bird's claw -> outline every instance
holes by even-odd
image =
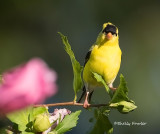
[[[90,104],[88,103],[84,103],[83,106],[83,108],[87,109],[88,108]]]
[[[114,93],[117,89],[118,88],[110,87],[109,87]]]

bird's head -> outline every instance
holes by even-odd
[[[97,40],[99,43],[102,42],[100,43],[108,41],[111,42],[118,41],[118,28],[114,25],[112,23],[108,22],[109,23],[104,23],[102,29],[102,31],[101,31]]]
[[[108,22],[109,23],[105,23],[104,22],[102,31],[103,37],[104,35],[107,40],[112,40],[113,38],[117,38],[118,34],[118,28],[114,25],[112,23]]]

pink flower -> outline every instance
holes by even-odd
[[[47,134],[55,128],[59,123],[59,120],[61,122],[64,118],[66,115],[71,114],[71,111],[67,109],[63,108],[64,109],[55,109],[53,113],[49,118],[50,123],[53,123],[53,124],[50,128],[42,133],[43,134]],[[56,122],[54,123],[52,122]]]
[[[23,65],[17,67],[3,74],[3,81],[4,81],[0,87],[0,113],[6,113],[11,112],[15,110],[20,109],[29,105],[38,103],[42,103],[46,98],[51,96],[55,94],[57,90],[55,82],[56,80],[56,74],[53,70],[49,69],[45,63],[45,62],[38,58],[33,58],[35,59],[32,59],[27,63]]]
[[[62,121],[67,114],[71,114],[71,111],[67,109],[63,108],[64,109],[54,109],[53,115],[49,118],[52,124],[56,119],[58,121],[53,125],[57,126],[55,125],[59,124],[59,122],[58,118],[61,118],[60,122],[61,121]],[[52,121],[53,121],[53,122],[52,123]]]

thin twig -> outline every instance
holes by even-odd
[[[48,107],[61,106],[83,106],[83,103],[69,102],[61,102],[63,103],[59,103],[45,104],[39,104],[33,106],[35,107]],[[105,106],[109,106],[109,104],[89,104],[88,108],[89,107],[98,107]]]

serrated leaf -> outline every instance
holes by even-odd
[[[83,83],[82,80],[81,76],[82,70],[83,68],[80,64],[76,59],[74,54],[68,41],[67,37],[62,34],[63,33],[58,32],[58,33],[61,37],[63,43],[65,47],[65,51],[67,52],[70,57],[73,69],[74,78],[73,82],[73,86],[75,94],[74,102],[75,100],[76,102],[77,96],[77,92],[81,90],[82,88]]]
[[[109,88],[104,80],[102,76],[94,72],[92,72],[97,81],[97,82],[101,82],[104,86],[107,92],[110,96],[112,99],[112,94]]]
[[[128,89],[126,83],[126,82],[123,75],[121,73],[120,78],[120,84],[118,88],[114,94],[113,97],[111,101],[111,103],[114,103],[122,101],[129,101],[128,94]]]
[[[24,130],[30,131],[32,130],[30,130],[32,126],[32,122],[38,114],[40,114],[44,113],[48,111],[46,108],[42,107],[35,108],[31,107],[29,107],[24,109],[23,109],[12,113],[7,115],[7,118],[13,122],[14,123],[18,125],[18,130],[24,132],[26,131]]]
[[[29,122],[29,115],[32,114],[32,108],[30,107],[28,108],[26,108],[22,110],[17,111],[7,115],[7,118],[13,122],[14,123],[18,124],[18,130],[21,131],[25,131],[27,128],[27,126],[26,126]]]
[[[113,132],[113,127],[107,116],[103,113],[99,112],[96,113],[98,113],[98,117],[96,118],[97,120],[94,126],[94,127],[90,133],[91,134],[112,134]]]
[[[79,111],[77,111],[73,113],[72,113],[69,115],[65,116],[65,118],[61,121],[63,122],[60,122],[54,130],[53,132],[58,134],[62,134],[66,132],[71,130],[72,128],[76,126],[77,122],[78,118],[79,120],[78,116],[80,115],[81,111],[80,109]]]
[[[117,108],[119,112],[123,113],[127,113],[134,110],[136,107],[137,109],[137,107],[134,102],[135,101],[133,101],[128,98],[128,89],[126,83],[126,82],[123,75],[121,73],[120,78],[120,84],[118,88],[114,94],[110,102],[110,107],[112,107]]]

